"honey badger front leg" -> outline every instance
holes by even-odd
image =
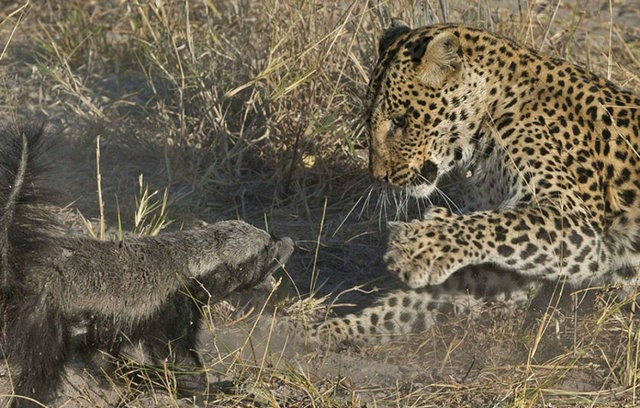
[[[443,208],[433,208],[424,220],[416,220],[406,223],[389,223],[389,240],[385,259],[389,271],[413,288],[441,284],[454,272],[465,266],[487,263],[514,270],[524,275],[549,279],[566,276],[569,283],[579,283],[595,275],[606,273],[608,264],[600,235],[577,214],[561,213],[560,209],[549,206],[539,206],[510,210],[477,212],[465,215],[456,215]]]

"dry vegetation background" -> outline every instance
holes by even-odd
[[[380,261],[385,220],[415,216],[420,203],[381,196],[367,178],[367,139],[362,125],[363,97],[371,67],[375,62],[380,23],[367,0],[169,0],[41,1],[0,1],[0,110],[3,122],[46,120],[57,145],[51,154],[71,208],[90,219],[102,219],[107,227],[147,234],[204,221],[239,218],[296,240],[298,248],[279,289],[265,305],[263,296],[246,305],[243,296],[212,308],[201,349],[213,380],[235,380],[232,394],[212,394],[209,406],[332,406],[499,407],[632,406],[640,405],[640,327],[632,312],[635,306],[608,302],[606,294],[574,314],[571,308],[549,307],[528,325],[525,311],[494,311],[452,318],[429,332],[388,345],[331,352],[293,345],[272,326],[272,316],[317,317],[324,312],[313,300],[363,284],[363,289],[342,295],[336,303],[362,303],[377,295],[370,290],[390,285]],[[569,59],[634,90],[640,88],[640,0],[619,0],[397,0],[389,3],[391,14],[415,25],[452,20],[485,27],[557,56]],[[91,369],[79,364],[70,368],[68,384],[58,402],[62,406],[190,406],[166,392],[144,393],[94,379]],[[101,202],[97,194],[96,141],[100,148]],[[245,316],[252,307],[263,315],[257,322]]]

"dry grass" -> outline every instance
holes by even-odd
[[[235,394],[213,393],[210,406],[500,406],[635,406],[640,403],[639,326],[632,312],[635,306],[602,300],[578,315],[569,308],[549,307],[533,319],[537,324],[523,326],[525,311],[501,312],[492,309],[478,316],[453,318],[425,334],[389,345],[332,353],[294,353],[274,328],[280,307],[305,318],[322,314],[315,299],[384,277],[380,261],[380,228],[386,218],[408,214],[416,203],[381,201],[371,189],[366,173],[367,157],[361,100],[375,59],[380,23],[368,1],[277,0],[129,1],[45,1],[5,3],[0,7],[0,109],[5,117],[45,117],[59,136],[60,183],[81,212],[100,221],[90,224],[96,237],[104,237],[106,229],[155,234],[172,222],[171,229],[202,219],[241,218],[279,234],[295,237],[299,248],[277,293],[268,304],[261,298],[246,306],[240,297],[202,310],[208,326],[202,344],[211,378],[236,381]],[[445,21],[462,21],[498,32],[541,50],[580,63],[626,87],[637,88],[640,82],[640,5],[632,1],[399,0],[392,3],[392,14],[414,25]],[[61,400],[75,405],[189,406],[173,397],[171,373],[166,371],[165,393],[139,393],[121,384],[97,387],[88,374],[74,375]],[[347,303],[375,296],[358,290],[345,298]],[[96,192],[96,146],[99,152],[99,199]],[[246,314],[252,310],[263,317],[255,321]]]

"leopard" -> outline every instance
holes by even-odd
[[[308,334],[312,341],[354,344],[386,342],[434,326],[443,311],[460,312],[492,300],[520,306],[546,285],[561,283],[575,289],[597,284],[622,284],[632,288],[638,277],[640,246],[640,97],[576,64],[543,53],[489,31],[458,24],[440,24],[412,29],[396,20],[379,39],[377,62],[372,72],[365,99],[365,119],[369,142],[369,171],[374,181],[406,192],[417,199],[433,198],[436,190],[453,199],[455,207],[436,202],[419,218],[404,222],[388,222],[387,248],[383,258],[387,271],[405,286],[380,297],[368,308],[318,322]]]

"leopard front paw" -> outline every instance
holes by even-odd
[[[447,226],[441,224],[435,218],[428,221],[413,221],[409,223],[389,223],[389,237],[387,251],[384,258],[388,271],[406,283],[413,288],[418,288],[430,285],[437,285],[443,283],[454,271],[453,266],[457,263],[454,256],[458,251],[452,247],[456,244],[447,232]]]

